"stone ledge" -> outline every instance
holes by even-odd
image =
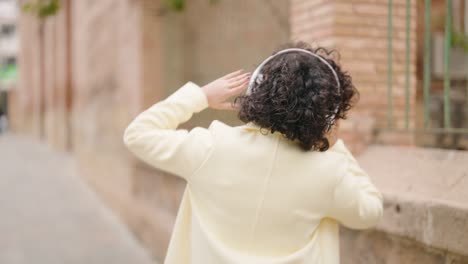
[[[468,190],[468,165],[468,152],[434,149],[427,149],[406,147],[372,146],[358,158],[359,162],[382,192],[385,198],[383,219],[376,228],[380,231],[412,239],[430,247],[449,251],[462,255],[468,256]]]
[[[468,264],[468,257],[444,250],[436,249],[427,246],[412,239],[399,236],[376,230],[371,230],[359,231],[342,228],[340,230],[340,244],[341,264],[435,264]]]
[[[468,208],[459,206],[458,204],[443,203],[438,201],[424,200],[403,197],[399,195],[384,193],[385,200],[384,205],[384,216],[382,220],[376,228],[377,230],[396,235],[409,238],[431,247],[444,250],[462,255],[468,256]]]

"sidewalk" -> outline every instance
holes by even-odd
[[[50,149],[31,140],[11,135],[0,135],[0,263],[5,264],[103,264],[107,263],[118,264],[154,264],[149,255],[139,244],[132,235],[110,210],[102,204],[96,196],[75,173],[73,161],[68,155],[54,152]]]

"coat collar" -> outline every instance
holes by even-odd
[[[244,129],[249,130],[260,130],[261,128],[261,127],[257,125],[252,122],[249,122],[243,125],[243,127]]]
[[[266,135],[270,134],[282,136],[282,137],[286,138],[281,132],[277,131],[276,131],[273,133],[269,132],[271,131],[265,128],[262,128],[251,121],[247,123],[242,126],[243,129],[249,131],[257,131],[261,132],[261,133]]]
[[[344,142],[339,138],[335,143],[334,145],[330,146],[329,150],[333,150],[341,152],[347,152],[342,149],[345,149]],[[262,128],[254,123],[252,122],[248,122],[242,126],[242,128],[248,131],[260,131]],[[281,136],[285,138],[285,136],[281,133],[277,131],[276,131],[272,134],[276,134]],[[263,134],[271,134],[268,130],[267,133],[263,132]]]

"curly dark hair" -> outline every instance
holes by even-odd
[[[340,67],[333,59],[333,55],[340,55],[336,50],[329,50],[323,47],[312,48],[308,43],[301,41],[284,45],[274,53],[286,48],[302,48],[320,56],[328,62],[337,73],[340,84],[339,90],[336,79],[331,70],[325,63],[307,53],[295,52],[280,54],[264,65],[261,72],[264,77],[259,84],[255,83],[250,93],[237,96],[233,102],[241,105],[237,116],[244,122],[252,122],[259,126],[268,130],[272,133],[278,131],[290,140],[297,141],[303,150],[326,151],[330,144],[325,136],[338,119],[346,119],[346,113],[354,104],[358,98],[359,94],[352,82],[351,76]]]

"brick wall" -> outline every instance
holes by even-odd
[[[57,16],[41,22],[31,14],[21,14],[20,49],[19,60],[20,77],[19,84],[12,94],[11,106],[12,110],[12,129],[17,132],[28,134],[45,141],[58,149],[63,150],[69,149],[71,139],[69,135],[70,104],[68,99],[71,95],[70,86],[70,76],[69,71],[70,59],[67,55],[69,51],[68,38],[68,15],[69,1],[63,1],[62,10]]]
[[[145,212],[136,202],[133,195],[133,175],[134,159],[126,149],[122,140],[123,132],[129,121],[140,108],[143,83],[141,59],[145,56],[142,46],[142,7],[140,1],[116,0],[84,1],[72,1],[72,24],[71,29],[72,35],[71,64],[73,93],[72,122],[73,153],[79,162],[81,174],[109,205],[133,228]]]
[[[39,75],[38,70],[39,69],[38,60],[39,53],[37,51],[39,35],[39,25],[35,19],[28,15],[22,15],[21,17],[20,45],[20,52],[18,56],[19,65],[23,65],[19,69],[20,79],[17,87],[11,95],[9,107],[11,108],[11,128],[15,131],[32,135],[38,138],[40,134],[39,85],[38,79]]]
[[[165,60],[170,68],[166,75],[170,75],[182,71],[180,75],[170,79],[164,85],[163,96],[167,96],[187,80],[191,80],[202,85],[228,72],[243,68],[247,70],[253,70],[264,58],[268,56],[280,45],[288,41],[290,36],[289,19],[289,0],[267,1],[251,1],[247,0],[231,1],[219,1],[213,4],[206,0],[191,0],[183,14],[168,14],[164,18],[167,22],[164,29],[164,40]],[[186,124],[187,128],[194,125],[208,126],[213,119],[218,119],[231,125],[241,125],[234,112],[214,110],[209,109],[196,116]],[[176,46],[178,42],[184,42],[183,47]]]
[[[20,84],[15,93],[11,93],[11,115],[14,132],[31,135],[59,149],[72,152],[78,161],[80,172],[87,181],[127,224],[143,243],[160,259],[164,256],[184,185],[181,179],[152,169],[138,161],[124,148],[122,140],[123,131],[133,117],[146,108],[167,96],[189,80],[201,85],[227,72],[240,68],[251,69],[278,46],[289,39],[289,0],[274,1],[266,6],[256,1],[221,1],[213,5],[204,0],[190,1],[184,13],[167,12],[161,15],[161,2],[152,0],[63,0],[59,14],[44,21],[42,38],[39,32],[42,23],[36,18],[26,14],[21,15],[21,29]],[[230,124],[240,124],[232,112],[207,110],[183,126],[207,125],[215,118]]]
[[[158,5],[153,1],[145,2],[143,27],[142,25],[145,52],[143,77],[143,102],[140,110],[167,96],[189,80],[202,85],[226,73],[240,68],[251,69],[278,46],[289,40],[288,11],[289,0],[273,1],[267,6],[257,1],[220,1],[211,5],[205,0],[189,1],[186,10],[182,13],[167,12],[158,16]],[[133,174],[133,192],[141,207],[145,208],[145,215],[139,219],[136,230],[137,234],[159,259],[164,256],[185,183],[179,178],[156,171],[137,161]],[[214,118],[232,125],[241,124],[234,112],[206,109],[181,127],[188,128],[195,126],[208,126]]]
[[[300,39],[323,46],[337,49],[341,55],[341,63],[345,70],[349,71],[357,88],[360,92],[360,101],[350,115],[349,120],[342,125],[343,130],[342,137],[350,143],[354,151],[359,152],[373,140],[373,131],[375,127],[385,127],[387,119],[387,93],[388,47],[387,35],[388,1],[378,1],[356,0],[351,1],[339,0],[324,1],[320,0],[291,0],[291,33],[293,39]],[[405,83],[405,0],[394,1],[393,10],[393,104],[394,126],[404,128],[405,99],[404,95]],[[410,89],[410,106],[414,109],[416,85],[416,1],[411,1],[411,21],[410,30],[411,34],[410,71],[411,78]],[[382,133],[377,140],[399,144],[411,144],[412,138],[406,134],[400,135],[396,134]],[[414,127],[414,113],[411,111],[410,126]]]
[[[141,104],[142,85],[141,60],[143,53],[141,31],[142,18],[140,14],[142,7],[140,1],[120,0],[83,1],[63,0],[58,14],[43,21],[29,14],[21,13],[20,44],[20,78],[18,88],[11,96],[13,132],[32,136],[60,150],[72,152],[78,160],[80,172],[108,204],[130,224],[135,223],[144,210],[137,206],[132,196],[133,189],[132,172],[134,160],[125,148],[122,141],[123,130],[135,113],[142,109]]]

